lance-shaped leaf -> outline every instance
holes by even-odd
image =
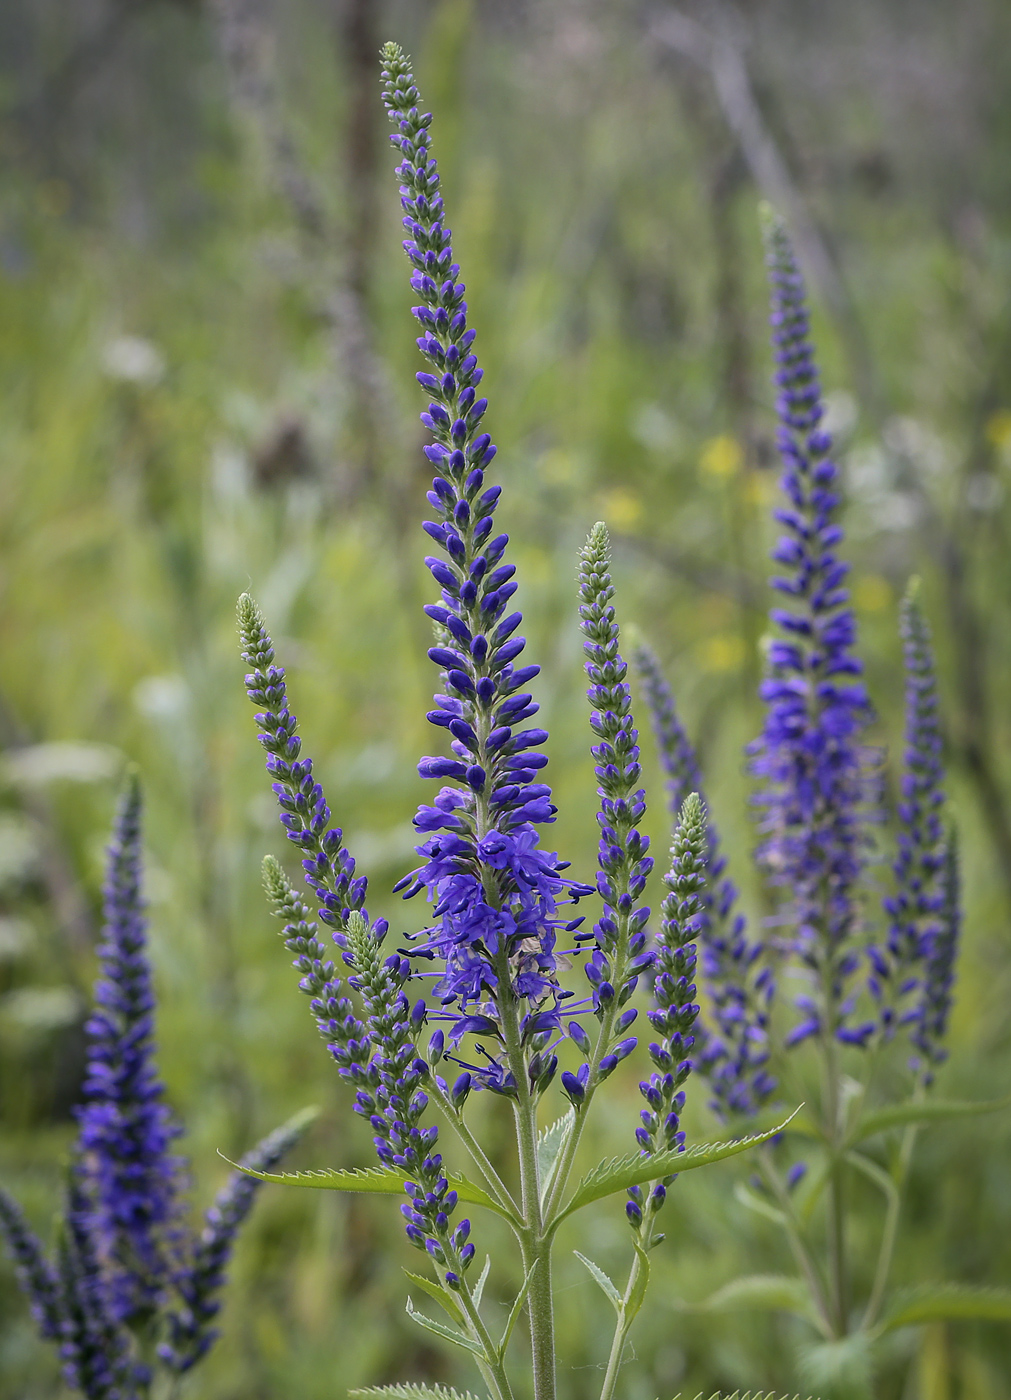
[[[582,1178],[569,1201],[552,1223],[553,1227],[570,1214],[588,1204],[631,1186],[706,1166],[739,1154],[768,1141],[786,1128],[795,1115],[791,1116],[778,1125],[764,1132],[731,1141],[696,1145],[682,1152],[669,1151],[646,1156],[640,1154],[607,1160],[600,1163]]]
[[[746,1276],[730,1281],[696,1306],[705,1311],[734,1311],[743,1310],[770,1311],[785,1311],[815,1323],[807,1288],[803,1280],[791,1276],[767,1274]]]
[[[484,1359],[484,1352],[480,1345],[457,1330],[434,1320],[415,1309],[412,1301],[409,1296],[406,1303],[406,1312],[411,1319],[424,1329],[437,1335],[455,1345],[471,1352]]]
[[[398,1195],[403,1193],[407,1177],[403,1172],[387,1167],[347,1170],[322,1168],[290,1173],[272,1173],[256,1171],[231,1162],[227,1157],[223,1159],[246,1174],[271,1183],[325,1190]],[[484,1207],[508,1219],[513,1218],[504,1210],[479,1186],[462,1177],[450,1174],[447,1178],[452,1189],[456,1190],[461,1201]]]
[[[731,1395],[726,1395],[720,1391],[715,1393],[707,1400],[802,1400],[798,1393],[793,1396],[779,1395],[775,1392],[754,1392],[750,1391],[742,1393],[738,1390]],[[706,1400],[704,1392],[700,1392],[693,1400]],[[680,1392],[673,1400],[688,1400]],[[813,1400],[810,1396],[806,1400]]]
[[[355,1389],[348,1392],[349,1400],[479,1400],[470,1391],[462,1393],[454,1389],[435,1384],[423,1384],[404,1383],[377,1387]]]
[[[978,1102],[957,1100],[936,1100],[912,1101],[886,1106],[865,1114],[857,1124],[850,1139],[850,1146],[876,1134],[898,1127],[913,1125],[927,1125],[948,1120],[985,1114],[1011,1107],[1011,1096],[1002,1099]]]
[[[450,1291],[434,1281],[426,1277],[404,1269],[405,1274],[411,1282],[440,1304],[454,1321],[461,1325],[465,1324],[465,1316],[455,1297]]]
[[[539,1195],[542,1206],[546,1199],[554,1179],[556,1169],[563,1148],[575,1124],[575,1112],[571,1108],[562,1117],[539,1133],[537,1140],[537,1160]]]
[[[941,1320],[975,1319],[980,1320],[1011,1321],[1011,1289],[1003,1288],[977,1287],[955,1283],[942,1283],[905,1290],[897,1294],[887,1309],[879,1327],[878,1332],[887,1332],[900,1327]]]
[[[623,1307],[622,1297],[616,1286],[606,1273],[593,1261],[578,1251],[573,1251],[576,1257],[587,1269],[616,1311],[620,1315]]]

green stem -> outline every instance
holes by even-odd
[[[544,1205],[544,1216],[550,1232],[573,1165],[592,1101],[601,1081],[598,1076],[601,1061],[610,1048],[614,1033],[614,1024],[619,1012],[617,990],[627,981],[626,966],[628,959],[628,916],[618,915],[618,935],[614,954],[613,983],[617,992],[602,1016],[590,1063],[590,1069],[584,1098],[576,1113],[575,1122],[561,1153],[549,1193]]]
[[[485,1183],[499,1207],[513,1218],[514,1228],[520,1224],[520,1209],[481,1146],[465,1123],[462,1116],[453,1106],[448,1096],[437,1087],[433,1080],[427,1087],[427,1091],[434,1100],[449,1124],[469,1152]]]
[[[469,1287],[465,1284],[457,1295],[468,1320],[473,1338],[482,1346],[485,1354],[483,1360],[478,1357],[478,1365],[492,1393],[493,1400],[513,1400],[513,1392],[504,1365],[503,1359],[475,1305]]]
[[[634,1319],[634,1314],[629,1315],[628,1308],[632,1296],[638,1282],[642,1266],[638,1251],[633,1260],[623,1297],[613,1337],[604,1379],[599,1400],[612,1400],[623,1356],[625,1344]]]
[[[833,1315],[820,1269],[806,1242],[788,1191],[773,1163],[767,1146],[763,1146],[758,1153],[758,1162],[760,1174],[779,1204],[784,1219],[783,1227],[796,1263],[806,1281],[822,1323],[823,1331],[828,1339],[834,1335]]]
[[[535,1400],[554,1400],[556,1387],[553,1303],[551,1280],[551,1235],[544,1232],[540,1200],[537,1160],[536,1100],[532,1093],[519,1030],[519,1004],[510,991],[510,970],[507,965],[500,974],[500,1014],[507,1061],[516,1083],[515,1116],[523,1227],[520,1236],[524,1267],[527,1273],[527,1306],[530,1323],[534,1393]]]
[[[918,1125],[910,1124],[905,1128],[894,1175],[896,1190],[888,1203],[880,1250],[871,1294],[861,1326],[864,1331],[873,1327],[879,1315],[888,1281],[896,1242],[901,1209],[901,1193],[907,1177],[918,1132]]]

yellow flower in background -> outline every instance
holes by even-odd
[[[776,498],[778,486],[776,475],[767,471],[759,472],[755,471],[748,474],[744,484],[744,491],[745,499],[752,505],[763,508],[768,508]]]
[[[985,433],[988,442],[999,451],[1006,454],[1011,450],[1011,410],[1001,409],[991,415],[986,425]]]
[[[699,664],[703,670],[713,673],[725,673],[738,670],[745,660],[745,644],[741,636],[735,633],[718,633],[704,639],[697,645],[696,652]]]
[[[857,609],[864,612],[880,612],[893,605],[893,591],[888,579],[878,575],[870,574],[861,577],[853,583],[853,600]]]
[[[572,482],[577,476],[576,465],[571,453],[559,448],[553,448],[546,452],[540,459],[539,466],[542,477],[551,484],[558,485],[566,485]]]
[[[601,518],[611,527],[617,530],[630,530],[640,523],[643,517],[643,507],[640,498],[625,488],[616,488],[599,494],[597,498],[597,509]]]
[[[725,434],[711,439],[704,447],[699,463],[700,471],[705,475],[724,480],[735,475],[743,468],[744,456],[740,443],[733,436]]]

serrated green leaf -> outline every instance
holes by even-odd
[[[795,1394],[794,1396],[778,1395],[774,1392],[744,1392],[736,1391],[731,1395],[725,1395],[721,1392],[714,1393],[708,1400],[801,1400],[800,1396]],[[705,1394],[701,1392],[693,1400],[706,1400]],[[687,1400],[680,1393],[672,1400]],[[807,1400],[812,1400],[812,1397],[807,1397]]]
[[[412,1301],[409,1296],[406,1303],[406,1311],[409,1317],[423,1328],[459,1347],[463,1348],[480,1357],[484,1356],[483,1350],[479,1345],[459,1331],[438,1322],[415,1309]]]
[[[564,1145],[575,1123],[575,1112],[571,1107],[562,1117],[539,1133],[537,1140],[537,1165],[540,1201],[543,1206],[554,1179],[555,1171]]]
[[[708,1144],[700,1144],[680,1153],[669,1151],[646,1157],[634,1155],[602,1161],[583,1177],[566,1206],[555,1219],[554,1225],[584,1206],[630,1186],[710,1165],[748,1150],[769,1140],[785,1129],[792,1120],[792,1116],[769,1130],[740,1139]]]
[[[896,1296],[887,1310],[878,1330],[884,1332],[901,1327],[937,1320],[978,1319],[1000,1321],[1011,1321],[1011,1289],[982,1287],[952,1283],[942,1283],[905,1290]]]
[[[498,1346],[498,1353],[500,1358],[504,1354],[513,1330],[519,1317],[528,1292],[534,1266],[533,1264],[527,1271],[525,1277],[512,1306]]]
[[[410,1281],[441,1305],[456,1323],[464,1326],[465,1318],[464,1313],[451,1292],[434,1281],[424,1276],[411,1272],[405,1268],[404,1272]]]
[[[476,1284],[472,1287],[471,1294],[475,1308],[479,1310],[482,1299],[484,1288],[487,1280],[491,1265],[491,1259],[490,1255],[486,1255],[486,1260]]]
[[[407,1174],[388,1167],[346,1170],[322,1168],[290,1173],[271,1173],[252,1170],[222,1158],[247,1175],[269,1183],[315,1189],[345,1191],[354,1193],[403,1194]],[[481,1206],[505,1217],[510,1218],[481,1187],[460,1176],[447,1174],[449,1184],[462,1202]]]
[[[1011,1107],[1011,1095],[1003,1099],[979,1102],[956,1100],[940,1100],[910,1101],[881,1108],[866,1114],[857,1124],[850,1140],[850,1146],[874,1135],[898,1127],[913,1125],[927,1125],[948,1120],[985,1114]]]
[[[800,1278],[770,1274],[745,1276],[731,1281],[712,1294],[698,1306],[707,1311],[757,1310],[764,1311],[786,1311],[811,1320],[811,1308],[805,1284]]]
[[[593,1261],[575,1249],[573,1254],[584,1265],[617,1312],[620,1316],[622,1308],[622,1296],[613,1282],[605,1272]]]
[[[637,1240],[633,1240],[635,1250],[639,1266],[638,1272],[634,1278],[632,1290],[622,1308],[622,1316],[624,1324],[628,1326],[640,1310],[644,1301],[650,1278],[650,1262],[647,1254]]]
[[[454,1389],[435,1384],[423,1384],[404,1383],[384,1386],[355,1389],[348,1392],[349,1400],[479,1400],[470,1391],[462,1393]]]

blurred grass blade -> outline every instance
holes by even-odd
[[[758,1311],[781,1311],[788,1312],[815,1324],[807,1289],[803,1279],[782,1275],[767,1274],[746,1276],[732,1280],[695,1307],[701,1310],[721,1312],[753,1310]]]
[[[911,1101],[884,1107],[866,1114],[857,1125],[849,1142],[851,1146],[873,1135],[898,1127],[913,1125],[928,1125],[932,1123],[985,1114],[1011,1107],[1011,1096],[1002,1099],[978,1102],[958,1100],[928,1100],[924,1102]]]
[[[1003,1288],[979,1287],[955,1283],[940,1283],[903,1291],[894,1297],[877,1330],[884,1333],[905,1326],[934,1321],[964,1319],[1011,1321],[1011,1289]]]

